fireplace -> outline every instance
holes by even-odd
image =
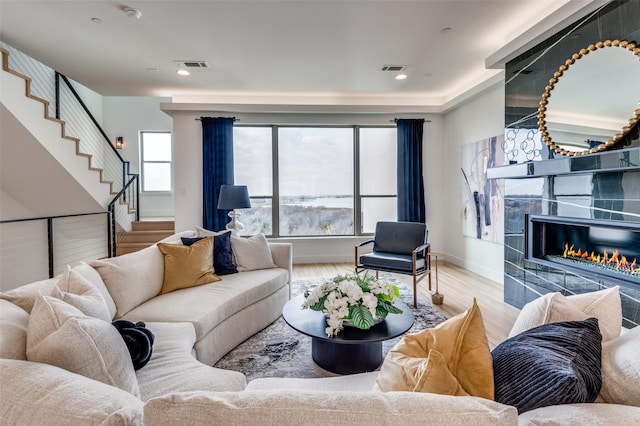
[[[583,276],[599,279],[614,279],[622,285],[640,285],[640,223],[606,220],[600,220],[551,216],[539,216],[529,215],[526,219],[526,259],[532,262],[562,270],[575,272]]]

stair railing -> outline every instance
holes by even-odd
[[[108,238],[108,247],[109,257],[114,257],[117,253],[117,241],[116,216],[117,212],[115,207],[117,202],[122,198],[124,200],[129,200],[129,205],[133,204],[138,206],[138,198],[140,191],[138,175],[130,175],[132,176],[120,191],[109,204],[107,208],[109,225],[107,234]],[[139,210],[135,211],[137,222],[139,219]],[[132,211],[126,210],[130,213]]]
[[[41,263],[39,257],[41,243],[34,241],[35,245],[22,241],[24,235],[16,236],[9,227],[25,223],[46,222],[46,241],[42,240],[42,245],[46,245],[46,252],[48,268],[48,277],[52,278],[57,274],[62,272],[61,268],[71,260],[69,253],[74,251],[69,245],[79,235],[86,235],[94,238],[84,241],[83,256],[92,253],[102,258],[110,247],[100,244],[101,238],[94,239],[99,231],[95,227],[99,223],[94,221],[89,222],[75,219],[95,217],[108,214],[108,212],[95,212],[93,213],[85,213],[18,219],[0,220],[0,228],[9,239],[13,239],[16,246],[8,247],[12,254],[11,263],[32,264],[36,270]],[[61,260],[56,258],[56,247],[60,253]],[[70,218],[74,218],[74,222],[64,221]],[[12,265],[5,265],[5,269],[10,269]],[[30,230],[38,226],[30,225]],[[74,260],[84,260],[84,258],[76,258]],[[8,240],[6,244],[12,244]],[[89,256],[86,260],[91,260]]]
[[[80,152],[91,155],[91,169],[101,169],[101,182],[110,183],[111,194],[116,194],[107,207],[113,209],[120,198],[129,205],[128,212],[135,213],[136,220],[139,220],[139,176],[130,172],[130,162],[124,160],[67,77],[6,44],[0,41],[0,46],[10,51],[11,69],[27,76],[32,79],[31,88],[35,95],[49,102],[55,109],[55,118],[65,122],[64,128],[65,134],[79,139]],[[109,231],[115,230],[117,226],[115,214],[110,214]],[[115,247],[116,241],[114,235],[113,248],[109,250],[109,256],[115,255]],[[133,188],[137,191],[134,195]]]

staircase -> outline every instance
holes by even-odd
[[[117,238],[117,256],[137,251],[150,246],[165,238],[170,236],[175,233],[175,221],[165,220],[167,221],[136,221],[132,222],[132,230],[127,232],[119,232]]]
[[[138,199],[137,176],[129,171],[130,164],[122,158],[67,78],[19,52],[4,44],[0,44],[2,60],[0,72],[0,111],[2,130],[2,140],[0,146],[2,157],[1,179],[3,192],[12,196],[28,216],[47,216],[104,211],[111,212],[112,222],[109,227],[109,252],[118,231],[131,229],[131,222],[137,217]],[[24,175],[24,170],[29,170],[29,185],[25,191],[25,180],[16,178]],[[34,72],[34,79],[22,73],[25,68]],[[10,52],[16,59],[11,68],[9,62]]]

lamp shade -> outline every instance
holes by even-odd
[[[247,186],[245,185],[221,185],[218,200],[217,209],[224,210],[242,209],[251,207]]]

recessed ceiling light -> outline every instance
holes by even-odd
[[[140,11],[130,7],[124,7],[122,9],[129,18],[137,20],[141,18],[142,14]]]
[[[397,74],[395,77],[396,80],[403,80],[408,78],[408,75],[404,73],[400,73],[402,74]]]
[[[177,72],[178,75],[183,76],[189,76],[190,74],[190,72],[188,70],[184,69],[178,69]]]

